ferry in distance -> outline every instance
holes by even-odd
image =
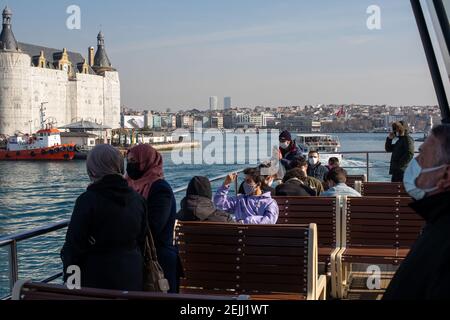
[[[303,155],[307,158],[310,151],[317,151],[320,155],[320,159],[322,163],[327,164],[329,159],[335,157],[341,162],[343,158],[342,154],[340,154],[340,150],[341,146],[339,138],[335,136],[324,134],[296,134],[296,142],[301,150]]]

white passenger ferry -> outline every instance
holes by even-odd
[[[341,146],[339,138],[335,136],[324,134],[296,134],[296,142],[301,150],[304,156],[307,157],[310,151],[318,151],[320,155],[320,159],[323,164],[328,164],[328,160],[333,157],[337,158],[341,163],[343,158],[343,157],[340,151]]]

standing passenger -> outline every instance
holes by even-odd
[[[146,199],[148,207],[148,221],[154,240],[159,262],[170,285],[170,293],[174,293],[178,292],[179,286],[179,276],[178,251],[174,244],[173,237],[173,233],[176,216],[176,202],[174,194],[171,187],[164,178],[163,167],[163,160],[161,154],[151,146],[146,144],[142,144],[133,148],[128,152],[127,161],[127,178],[129,185]]]
[[[66,240],[61,253],[64,269],[64,281],[69,277],[66,273],[69,266],[78,266],[81,270],[81,287],[116,290],[137,291],[143,291],[143,254],[145,237],[147,232],[146,213],[146,205],[144,199],[127,185],[127,181],[123,178],[124,168],[123,158],[118,150],[109,145],[99,145],[90,152],[87,161],[87,170],[92,183],[82,195],[77,199],[66,236]]]
[[[414,145],[414,141],[409,134],[407,124],[402,121],[393,124],[393,131],[386,140],[386,144],[385,146],[386,152],[392,153],[390,168],[390,173],[392,176],[392,182],[403,182],[404,173],[409,164],[414,156],[415,149]],[[397,136],[398,140],[394,145],[393,141]]]
[[[302,154],[301,150],[295,141],[293,141],[292,137],[290,132],[286,130],[281,133],[279,137],[280,148],[279,149],[280,157],[280,161],[287,172],[292,168],[291,163],[294,159]]]

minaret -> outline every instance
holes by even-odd
[[[103,33],[100,31],[97,37],[97,51],[94,58],[94,63],[93,68],[97,73],[101,73],[105,71],[114,71],[114,70],[105,49],[105,42]]]
[[[12,17],[12,12],[7,5],[3,12],[3,28],[0,37],[0,50],[9,51],[19,51],[19,49],[18,44],[12,31],[11,25]]]

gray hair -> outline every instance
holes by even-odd
[[[124,171],[124,160],[122,154],[114,147],[110,145],[105,144],[96,146],[89,154],[86,165],[88,174],[91,179],[95,182],[99,181],[108,175],[123,175]]]
[[[440,163],[446,164],[450,164],[450,124],[441,124],[443,125],[439,125],[432,129],[432,132],[433,136],[437,138],[440,142],[440,146],[439,150],[440,154],[439,160],[440,158]]]

